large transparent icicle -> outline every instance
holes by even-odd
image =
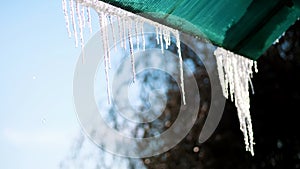
[[[110,101],[109,76],[108,78],[110,63],[110,45],[109,31],[107,26],[111,24],[110,30],[112,31],[113,41],[114,46],[116,46],[116,34],[117,30],[114,29],[112,25],[112,19],[116,20],[118,24],[118,31],[119,35],[121,39],[121,45],[126,51],[127,47],[128,43],[130,52],[133,76],[133,80],[135,79],[134,58],[134,51],[133,40],[135,35],[137,50],[139,50],[140,46],[140,40],[138,36],[141,34],[142,42],[142,49],[145,50],[146,42],[144,32],[144,23],[154,26],[156,30],[156,36],[157,44],[160,44],[162,53],[164,53],[164,48],[167,50],[171,43],[171,33],[176,39],[176,43],[178,51],[180,72],[180,85],[182,92],[182,99],[184,104],[186,104],[185,97],[184,87],[183,70],[183,62],[181,54],[180,41],[179,31],[140,16],[129,12],[101,1],[95,0],[69,0],[70,13],[68,15],[66,0],[62,0],[63,9],[65,16],[67,28],[69,33],[69,15],[72,24],[76,47],[78,46],[77,23],[79,28],[79,33],[82,50],[84,49],[84,45],[83,28],[87,25],[91,33],[92,30],[90,8],[94,8],[99,15],[99,19],[102,39],[103,45],[105,64],[105,71],[107,83],[107,92],[109,103]],[[77,21],[76,23],[75,16],[75,12],[77,15]],[[85,18],[85,13],[87,14],[87,21]],[[77,3],[74,6],[74,1]],[[87,9],[86,13],[84,9]]]
[[[251,152],[252,155],[254,155],[254,141],[250,111],[249,85],[251,85],[251,79],[253,75],[253,68],[256,73],[258,71],[257,66],[255,61],[251,60],[239,55],[233,53],[222,48],[217,48],[214,53],[216,57],[217,63],[217,68],[219,75],[220,81],[223,91],[224,96],[227,98],[230,96],[231,100],[234,100],[235,105],[237,108],[238,116],[240,124],[240,128],[243,133],[245,142],[246,150]]]

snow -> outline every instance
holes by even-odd
[[[254,93],[253,85],[252,84],[251,79],[253,75],[253,71],[258,72],[256,61],[251,60],[239,55],[233,53],[224,49],[219,47],[215,51],[214,53],[216,57],[217,63],[217,68],[219,75],[219,77],[223,92],[224,95],[228,100],[229,94],[232,101],[234,101],[235,105],[237,108],[238,116],[240,123],[240,128],[243,133],[246,150],[251,152],[252,155],[254,155],[254,141],[250,111],[249,85],[252,89],[252,93]]]

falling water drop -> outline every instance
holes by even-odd
[[[47,121],[46,120],[45,118],[42,118],[41,121],[42,124],[45,125]]]

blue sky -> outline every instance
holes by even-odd
[[[1,3],[0,10],[1,25],[0,28],[1,37],[0,46],[1,52],[0,73],[1,85],[0,89],[1,93],[0,98],[0,160],[1,168],[12,169],[53,169],[58,168],[59,161],[67,155],[71,145],[79,130],[79,126],[76,117],[73,101],[72,84],[74,68],[78,58],[80,50],[74,47],[74,40],[68,38],[61,6],[61,1],[46,1],[29,0],[25,1],[5,1]]]

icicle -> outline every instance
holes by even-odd
[[[65,18],[66,26],[69,38],[70,36],[71,38],[70,24],[68,12],[67,8],[67,4],[66,0],[62,0],[62,4],[64,16]]]
[[[104,25],[104,29],[103,27],[106,36],[105,37],[105,42],[107,55],[107,59],[109,68],[111,68],[111,64],[110,53],[109,47],[110,43],[109,44],[109,39],[108,35],[109,35],[108,31],[107,27],[108,29],[108,22],[107,24],[108,19],[106,14],[104,12],[104,19],[103,17]]]
[[[182,94],[182,96],[183,104],[186,105],[185,94],[184,84],[183,71],[183,62],[181,54],[180,38],[180,36],[178,30],[176,30],[175,33],[176,40],[176,44],[178,52],[179,59],[180,69],[180,77],[181,85],[180,83]]]
[[[169,43],[170,39],[169,41],[170,36],[170,32],[166,29],[164,29],[163,32],[165,44],[165,47],[166,45],[165,49],[169,49],[168,48],[170,44]]]
[[[136,75],[135,68],[135,59],[133,49],[132,35],[131,37],[132,33],[131,35],[132,27],[131,28],[132,24],[131,19],[128,24],[128,32],[129,44],[130,52],[131,60],[132,70],[133,78],[133,82],[135,82]]]
[[[89,28],[89,32],[92,33],[92,25],[91,14],[90,7],[87,7],[87,24]]]
[[[155,25],[156,32],[156,36],[157,44],[159,44],[159,30],[157,29],[159,29],[158,26],[159,25]]]
[[[227,83],[225,83],[225,77],[223,71],[224,73],[223,67],[223,63],[222,58],[223,56],[219,54],[215,54],[216,58],[217,66],[217,70],[219,75],[220,83],[222,88],[223,94],[225,98],[228,98],[228,96]]]
[[[109,88],[110,84],[109,76],[108,71],[109,71],[108,69],[109,65],[108,61],[107,52],[108,48],[107,50],[106,37],[107,35],[105,31],[105,26],[106,28],[105,21],[106,17],[104,13],[101,12],[99,15],[99,20],[101,33],[103,46],[104,53],[104,57],[105,73],[107,85],[107,93],[108,101],[109,105],[111,103],[110,90]]]
[[[253,96],[255,93],[254,88],[251,78],[253,77],[249,78],[249,83],[251,88],[252,94]]]
[[[115,51],[117,51],[117,46],[116,48],[117,45],[115,32],[112,20],[112,18],[113,17],[109,16],[109,22],[111,27],[113,39],[114,47]]]
[[[123,46],[126,51],[127,46],[126,39],[126,31],[127,27],[126,26],[126,22],[125,24],[126,20],[124,19],[122,20],[123,28],[123,38],[122,38],[124,42],[124,46]]]
[[[144,23],[154,26],[156,29],[156,34],[157,44],[160,44],[162,52],[164,52],[164,45],[163,41],[164,39],[167,50],[171,43],[171,33],[176,36],[176,43],[178,50],[179,59],[180,65],[180,84],[182,92],[183,102],[186,105],[184,88],[183,69],[183,62],[181,54],[179,34],[178,30],[175,30],[148,19],[142,17],[129,12],[106,3],[101,1],[93,0],[77,0],[76,2],[84,6],[82,7],[87,7],[87,21],[85,20],[84,13],[84,8],[80,8],[76,3],[76,12],[78,16],[78,21],[80,32],[80,37],[82,48],[84,44],[83,33],[83,28],[87,23],[91,33],[92,31],[91,20],[90,7],[93,7],[99,15],[103,46],[105,62],[105,72],[106,76],[107,84],[108,101],[110,102],[110,97],[109,82],[108,71],[111,63],[110,62],[109,39],[109,32],[107,26],[107,16],[109,17],[109,21],[111,25],[112,24],[111,17],[116,17],[117,19],[120,39],[121,39],[121,45],[126,51],[127,45],[126,37],[128,34],[129,45],[132,63],[132,71],[135,79],[134,59],[133,48],[133,36],[132,22],[130,25],[126,25],[126,21],[128,20],[131,22],[136,21],[135,25],[135,29],[137,48],[139,48],[140,40],[138,36],[140,33],[142,36],[143,50],[145,50],[146,46],[145,34],[144,29]],[[74,0],[70,0],[70,10],[71,20],[73,27],[73,31],[75,40],[76,48],[78,45],[78,40],[76,24],[75,19]],[[65,2],[67,0],[63,0],[63,5],[64,13],[67,13]],[[111,26],[113,36],[115,36],[115,29],[114,31],[112,26]],[[116,46],[116,40],[114,40],[114,46]],[[113,39],[118,39],[115,37],[113,37]]]
[[[137,50],[139,50],[139,32],[138,25],[139,25],[138,21],[135,21],[135,30],[136,42]]]
[[[76,4],[76,12],[78,20],[79,27],[80,33],[80,41],[81,49],[83,54],[82,59],[83,64],[84,62],[84,43],[83,30],[83,26],[82,15],[79,3],[77,1]]]
[[[74,36],[75,42],[75,46],[78,47],[78,40],[77,31],[75,19],[75,15],[74,2],[73,0],[68,1],[70,2],[70,13],[72,24]]]
[[[258,73],[258,70],[257,63],[258,62],[254,61],[254,67],[255,73]]]
[[[86,25],[85,12],[85,7],[82,7],[80,13],[81,11],[81,15],[82,25],[84,29]]]
[[[214,53],[216,57],[219,76],[224,96],[228,99],[228,93],[230,93],[231,99],[234,99],[235,105],[237,108],[238,115],[240,123],[240,128],[243,133],[245,142],[246,150],[251,152],[252,155],[254,155],[254,147],[253,149],[254,141],[252,127],[251,117],[250,112],[249,84],[254,93],[253,85],[252,87],[251,77],[253,73],[252,69],[254,68],[257,73],[257,69],[256,62],[241,56],[233,53],[222,48],[217,48]]]
[[[146,48],[145,41],[144,28],[144,24],[145,23],[141,22],[141,29],[142,37],[143,47],[143,51],[145,51],[145,46]]]
[[[118,26],[120,39],[121,41],[121,47],[124,47],[123,36],[123,29],[121,20],[119,16],[118,15],[117,20]]]
[[[163,39],[162,29],[163,29],[161,26],[159,32],[160,38],[161,52],[164,53]]]

